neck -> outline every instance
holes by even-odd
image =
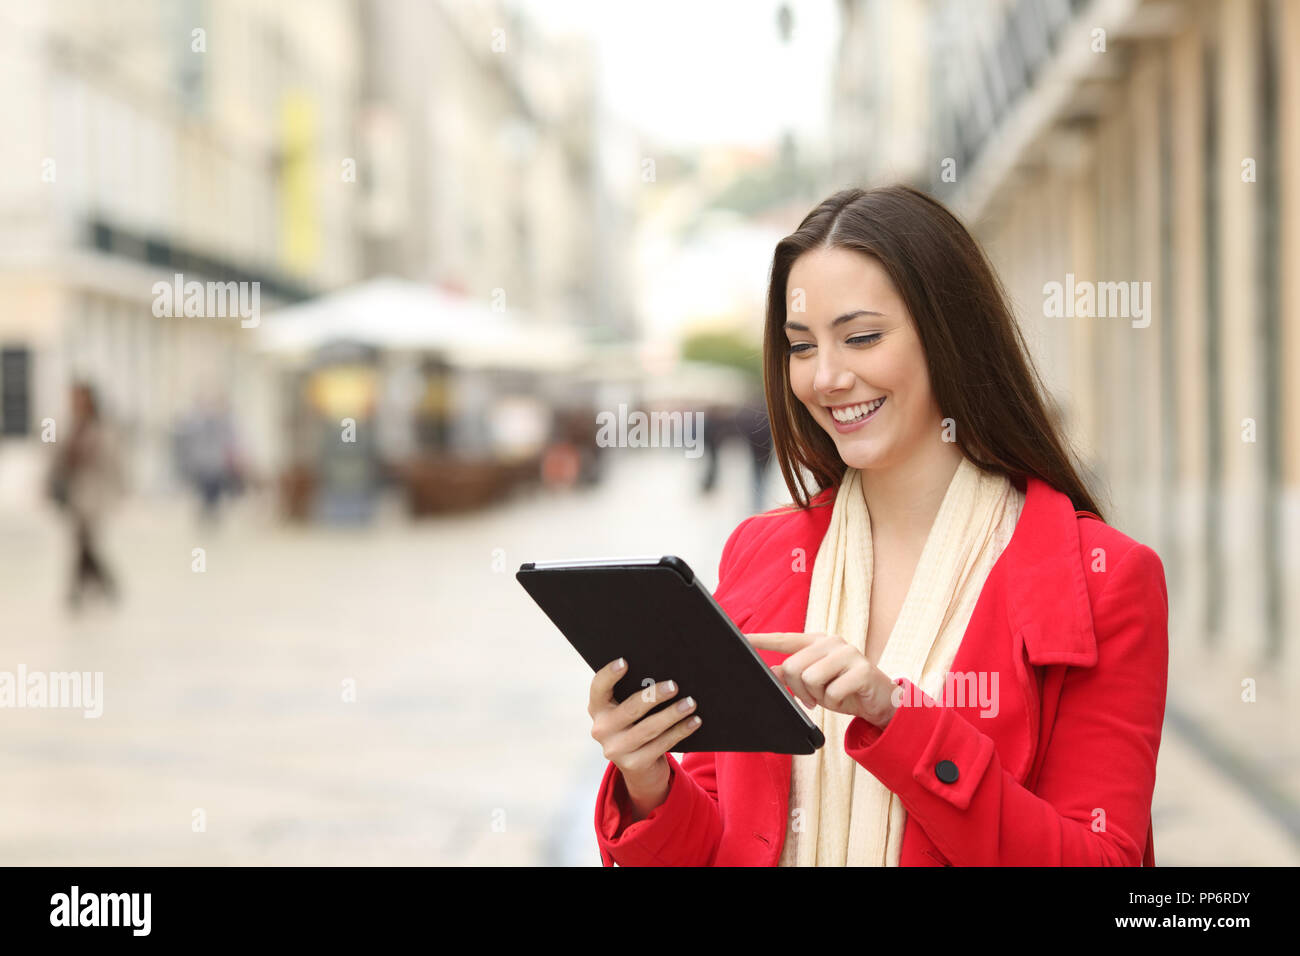
[[[895,466],[881,469],[863,469],[861,483],[874,537],[880,535],[896,540],[925,540],[934,522],[944,497],[963,455],[956,443],[938,442],[929,445],[926,450]]]

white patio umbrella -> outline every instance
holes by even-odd
[[[432,286],[392,277],[381,277],[267,314],[258,328],[258,349],[292,360],[303,360],[321,345],[344,339],[388,350],[438,351],[454,366],[562,371],[583,362],[585,343],[575,328],[537,323],[518,311],[498,312],[470,298],[451,294]]]

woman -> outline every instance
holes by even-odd
[[[1150,812],[1167,679],[1167,599],[1162,564],[1154,551],[1108,526],[1071,463],[999,283],[977,243],[947,208],[916,190],[898,187],[841,190],[820,204],[776,249],[770,281],[764,347],[767,402],[777,460],[796,504],[742,521],[725,544],[715,598],[824,732],[827,744],[814,754],[689,753],[679,762],[670,752],[699,725],[690,698],[640,721],[656,700],[611,698],[627,661],[612,662],[593,677],[589,706],[594,736],[610,761],[597,798],[595,825],[605,865],[1154,865]],[[821,490],[811,497],[798,465]],[[669,680],[657,692],[677,693]]]
[[[122,492],[121,468],[114,441],[104,424],[95,392],[89,384],[75,383],[71,391],[72,421],[67,439],[59,444],[49,482],[51,496],[66,512],[72,526],[74,541],[74,555],[68,599],[69,608],[75,610],[80,607],[87,584],[94,583],[105,597],[116,600],[118,593],[114,577],[108,570],[97,547],[98,528],[104,516]]]

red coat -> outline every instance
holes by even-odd
[[[1075,511],[1068,497],[1033,476],[1016,484],[1027,496],[1012,538],[988,576],[950,671],[999,673],[997,714],[981,714],[981,704],[941,707],[902,676],[896,680],[928,706],[900,706],[883,732],[859,717],[851,722],[842,741],[831,740],[899,796],[907,812],[900,862],[903,866],[976,865],[1155,865],[1150,812],[1166,697],[1168,604],[1163,566],[1156,553],[1087,513]],[[603,864],[610,865],[776,865],[786,830],[792,757],[785,754],[720,752],[667,755],[671,782],[666,800],[645,819],[627,826],[627,797],[621,774],[611,761],[605,770],[594,813]],[[715,598],[742,633],[803,632],[813,563],[831,516],[834,489],[825,489],[809,511],[779,510],[749,517],[734,530],[724,546]],[[934,770],[942,760],[956,764],[957,779],[945,783]],[[806,570],[791,570],[796,548],[802,549]],[[788,655],[759,650],[769,666]]]

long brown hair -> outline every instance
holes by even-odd
[[[788,273],[802,253],[821,247],[840,247],[874,257],[886,271],[910,313],[925,354],[932,389],[943,414],[957,421],[956,442],[966,457],[986,472],[1000,473],[1015,481],[1031,474],[1069,497],[1076,509],[1103,514],[1074,467],[1058,425],[1046,409],[1045,390],[1001,283],[976,240],[944,205],[912,186],[894,185],[870,189],[846,188],[825,199],[804,218],[797,230],[776,245],[769,284],[764,341],[764,382],[775,455],[796,507],[808,509],[811,497],[795,465],[807,469],[819,490],[837,487],[847,469],[834,442],[791,391],[785,332]]]

